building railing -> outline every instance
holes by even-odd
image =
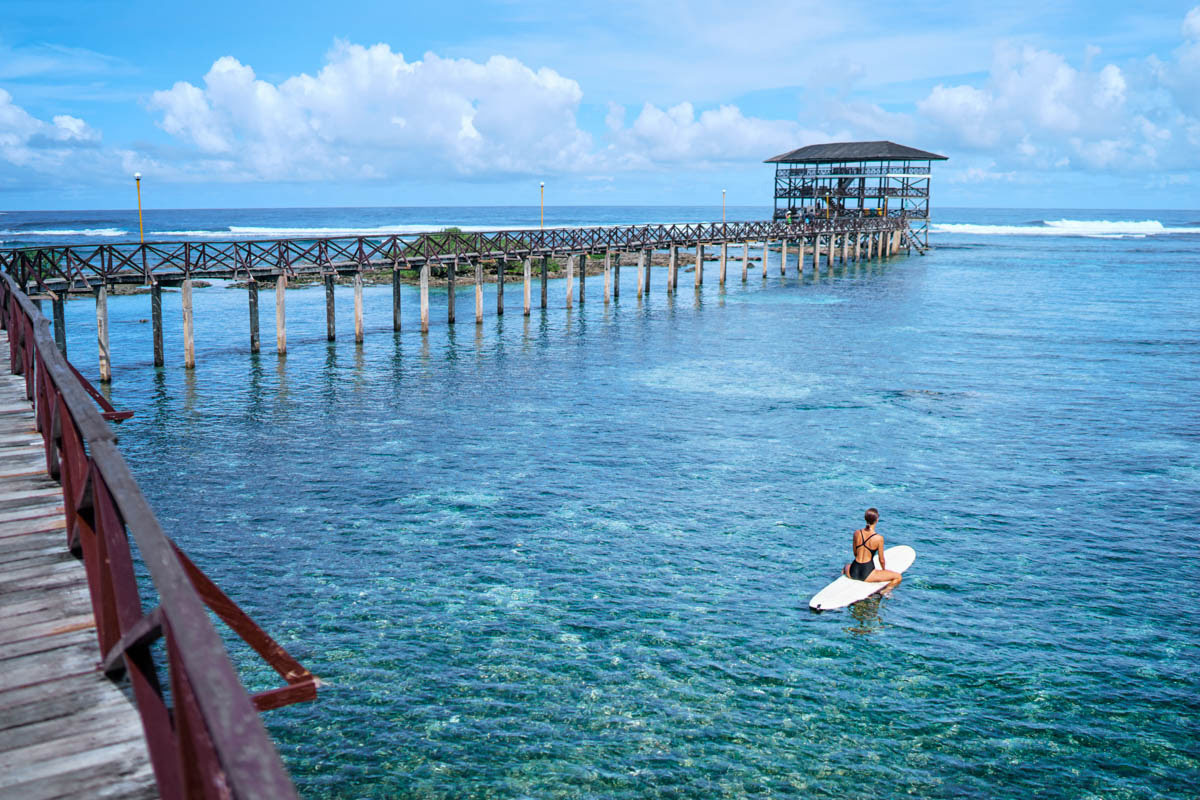
[[[12,373],[24,376],[26,397],[34,403],[36,425],[44,440],[47,473],[62,483],[68,546],[84,563],[104,671],[111,677],[127,676],[140,714],[159,793],[164,798],[226,798],[276,800],[297,797],[291,781],[258,711],[315,698],[318,681],[209,580],[164,533],[116,445],[116,436],[93,403],[95,392],[57,350],[45,318],[9,275],[0,273],[0,321],[8,333]],[[282,676],[287,685],[251,696],[241,684],[221,638],[206,612],[206,605]],[[148,612],[143,609],[130,538],[134,543],[158,597],[158,606]],[[165,652],[157,657],[150,648],[160,638],[165,639]]]
[[[931,162],[901,162],[878,164],[867,166],[857,166],[829,164],[789,167],[777,167],[776,173],[777,177],[806,177],[810,178],[849,177],[882,177],[890,175],[899,175],[928,176],[931,171]]]
[[[113,282],[147,282],[197,277],[228,277],[355,268],[411,269],[426,263],[441,266],[461,260],[516,260],[534,256],[664,248],[728,242],[793,239],[836,233],[865,233],[895,229],[896,220],[847,217],[788,224],[778,220],[711,223],[603,226],[470,232],[452,230],[430,233],[259,240],[205,241],[172,241],[31,247],[0,251],[0,267],[14,275],[22,287],[51,288],[47,285],[81,287]]]

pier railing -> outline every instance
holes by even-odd
[[[0,250],[0,269],[14,276],[24,288],[90,287],[99,283],[147,283],[196,277],[229,278],[353,269],[414,269],[428,263],[437,268],[460,260],[513,261],[533,256],[624,251],[768,240],[804,240],[833,235],[881,233],[908,229],[904,216],[876,217],[848,216],[789,223],[783,220],[703,223],[598,226],[490,231],[461,231],[451,228],[440,232],[311,238],[164,241],[34,247]]]
[[[316,697],[317,679],[289,655],[208,579],[164,533],[117,447],[115,437],[84,382],[54,344],[47,320],[7,274],[0,276],[0,321],[8,332],[12,372],[24,376],[27,398],[34,402],[37,428],[44,439],[47,471],[62,484],[69,548],[84,560],[104,671],[112,677],[127,676],[141,717],[160,795],[165,798],[295,798],[295,790],[258,711]],[[282,676],[287,685],[251,696],[241,684],[206,605]],[[157,608],[143,610],[130,540],[134,543],[159,599]],[[164,638],[165,650],[157,655],[151,646]]]

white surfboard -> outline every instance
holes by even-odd
[[[815,595],[810,601],[810,608],[819,611],[841,608],[862,600],[881,590],[887,586],[887,582],[869,582],[853,580],[842,575]],[[912,547],[905,545],[897,545],[884,550],[888,569],[902,574],[914,563],[916,554]],[[875,567],[879,568],[879,557],[874,556]]]

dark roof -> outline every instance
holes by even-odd
[[[768,159],[763,163],[827,163],[857,161],[947,160],[948,157],[886,141],[872,141],[868,142],[846,142],[809,145]]]

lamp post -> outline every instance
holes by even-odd
[[[138,214],[139,220],[139,242],[144,244],[144,231],[142,217],[142,210],[140,192],[141,173],[139,172],[134,174],[137,191]]]
[[[539,183],[540,195],[540,210],[539,229],[544,229],[544,181]]]
[[[726,189],[722,189],[722,223],[724,224],[726,220]]]

